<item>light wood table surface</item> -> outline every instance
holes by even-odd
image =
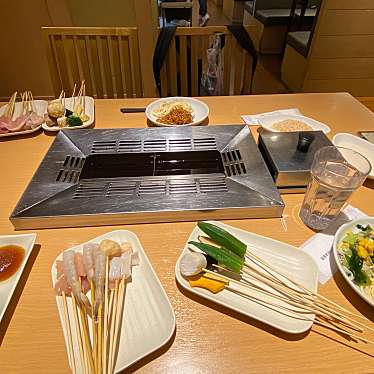
[[[138,236],[168,295],[175,311],[177,327],[175,335],[165,348],[137,364],[130,370],[145,373],[236,373],[374,373],[374,345],[354,344],[337,334],[316,326],[308,333],[296,336],[284,334],[246,317],[185,294],[177,287],[174,275],[175,263],[190,233],[195,226],[195,222],[119,226],[132,231]],[[38,245],[23,277],[23,283],[19,289],[19,298],[15,297],[1,326],[0,335],[3,339],[0,351],[0,373],[69,373],[67,357],[50,278],[50,267],[57,254],[63,250],[115,229],[116,227],[103,227],[39,230],[37,240]],[[306,94],[202,98],[210,107],[210,124],[228,124],[241,123],[240,115],[258,113],[284,108],[299,108],[302,113],[328,124],[332,129],[329,138],[338,132],[347,132],[355,134],[358,130],[374,130],[374,115],[349,94]],[[55,137],[40,133],[34,136],[22,138],[5,138],[0,141],[0,234],[15,234],[8,217]],[[280,219],[259,219],[226,221],[231,225],[298,246],[314,233],[303,225],[298,217],[298,210],[303,199],[303,194],[283,195],[288,230],[283,229]],[[151,99],[134,99],[130,100],[96,100],[96,128],[145,127],[146,123],[144,114],[123,114],[119,112],[119,107],[147,105]],[[350,309],[373,319],[374,311],[353,292],[340,275],[336,274],[334,278],[319,288],[319,292]],[[374,216],[374,184],[368,180],[353,196],[351,203],[369,215]],[[367,335],[374,341],[374,333]]]

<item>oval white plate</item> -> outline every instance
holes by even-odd
[[[305,123],[311,127],[315,131],[321,131],[326,134],[330,132],[330,127],[322,123],[311,118],[299,115],[275,114],[273,115],[266,115],[259,119],[259,124],[264,128],[269,131],[274,132],[280,132],[277,130],[271,129],[273,125],[278,122],[290,119],[301,121]]]
[[[84,123],[84,124],[80,126],[70,127],[63,127],[64,130],[65,129],[79,129],[86,128],[92,125],[93,124],[95,119],[94,100],[93,98],[89,96],[85,96],[86,104],[86,114],[89,116],[89,120]],[[45,131],[49,131],[56,132],[60,131],[62,128],[57,126],[52,127],[48,126],[45,122],[42,126]],[[65,105],[67,109],[72,110],[73,108],[73,104],[74,100],[70,97],[65,99]]]
[[[0,246],[11,245],[17,245],[23,247],[25,250],[25,255],[23,260],[17,272],[5,281],[0,282],[0,323],[9,303],[16,288],[24,269],[30,255],[34,246],[36,238],[36,234],[32,234],[10,235],[6,235],[0,236]]]
[[[43,116],[46,111],[47,105],[47,101],[43,100],[34,100],[34,104],[35,110],[38,115]],[[6,133],[4,134],[0,134],[0,137],[8,137],[12,136],[23,135],[33,133],[41,129],[42,125],[39,125],[39,126],[33,129],[26,130],[22,131]],[[18,101],[15,105],[14,111],[12,119],[16,118],[21,114],[22,110],[22,103]],[[0,116],[3,115],[5,111],[7,106],[5,105],[0,108]]]
[[[357,136],[351,134],[345,133],[338,133],[332,138],[332,143],[336,146],[344,147],[355,151],[361,154],[367,158],[370,163],[372,168],[367,178],[374,179],[374,144],[371,143]]]
[[[304,286],[310,290],[316,292],[318,284],[318,269],[313,259],[307,254],[290,245],[265,237],[249,232],[244,231],[222,223],[212,221],[210,222],[225,229],[248,245],[248,249],[272,265],[277,271]],[[286,315],[274,307],[269,307],[251,300],[246,299],[228,290],[224,290],[216,294],[204,289],[190,286],[188,281],[181,275],[179,265],[182,256],[189,251],[187,243],[192,240],[197,241],[198,236],[202,234],[201,230],[196,226],[192,232],[177,262],[175,268],[176,279],[180,285],[191,292],[216,303],[224,306],[242,314],[253,318],[280,330],[290,333],[298,334],[306,331],[312,326],[315,315],[313,313],[309,314],[302,314],[310,320],[302,320],[302,316],[298,314],[296,318],[292,316]],[[285,306],[285,303],[274,298],[268,297],[258,291],[249,291],[246,289],[247,292],[263,300],[268,300],[276,304]],[[235,283],[229,286],[235,288]]]
[[[147,106],[145,111],[147,119],[157,126],[167,127],[171,127],[178,126],[176,127],[192,126],[197,125],[203,122],[209,115],[209,109],[207,105],[203,102],[197,99],[186,97],[169,97],[165,98],[162,98],[153,102]],[[193,112],[193,122],[188,124],[182,125],[170,125],[157,122],[157,118],[152,114],[154,110],[158,108],[163,102],[168,101],[175,101],[173,100],[183,101],[191,105]]]
[[[355,284],[353,280],[350,279],[345,271],[343,266],[339,258],[338,246],[343,239],[347,231],[352,230],[354,231],[356,225],[360,224],[364,225],[369,224],[374,228],[374,217],[367,217],[365,218],[358,219],[347,223],[341,226],[335,235],[333,245],[333,252],[335,261],[340,272],[344,278],[347,282],[357,294],[372,306],[374,307],[374,299],[370,298],[362,292],[359,286]]]
[[[133,250],[139,252],[140,263],[132,269],[132,281],[127,286],[118,356],[115,368],[116,373],[123,370],[161,347],[169,341],[175,331],[175,315],[169,300],[141,245],[140,241],[134,233],[126,230],[116,230],[100,236],[87,242],[98,243],[105,239],[109,239],[120,242],[127,241],[131,243]],[[56,301],[58,308],[66,346],[68,347],[68,337],[64,325],[64,314],[62,298],[56,295]],[[77,340],[73,339],[74,352],[77,359],[77,372],[80,372],[79,350]],[[52,275],[52,285],[56,280],[56,268],[55,264],[57,260],[62,260],[62,252],[53,263],[51,271]],[[70,249],[79,252],[83,252],[83,243]],[[72,318],[71,298],[67,298],[69,313]],[[75,330],[71,335],[76,336]]]

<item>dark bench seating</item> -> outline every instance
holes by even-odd
[[[287,38],[287,44],[291,46],[298,52],[305,57],[307,57],[308,51],[308,45],[309,39],[311,32],[309,31],[295,31],[297,32],[292,32],[288,33]]]
[[[255,12],[255,18],[259,20],[265,27],[287,25],[289,21],[290,13],[290,9],[260,9]],[[317,13],[317,9],[307,9],[303,18],[303,24],[311,26]],[[300,17],[301,10],[296,8],[295,13],[296,17]]]

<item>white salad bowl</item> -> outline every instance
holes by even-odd
[[[355,292],[363,299],[369,304],[374,307],[374,300],[364,293],[361,289],[349,276],[348,269],[345,268],[342,263],[340,257],[341,256],[338,248],[343,239],[348,231],[357,231],[356,226],[357,224],[366,225],[368,224],[374,227],[374,217],[367,217],[351,221],[341,226],[335,235],[333,245],[333,253],[335,261],[339,270],[343,277]]]

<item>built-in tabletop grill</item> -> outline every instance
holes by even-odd
[[[248,128],[241,125],[219,126],[126,129],[86,129],[60,131],[12,214],[10,218],[16,229],[64,227],[192,220],[276,217],[281,217],[284,205]]]

